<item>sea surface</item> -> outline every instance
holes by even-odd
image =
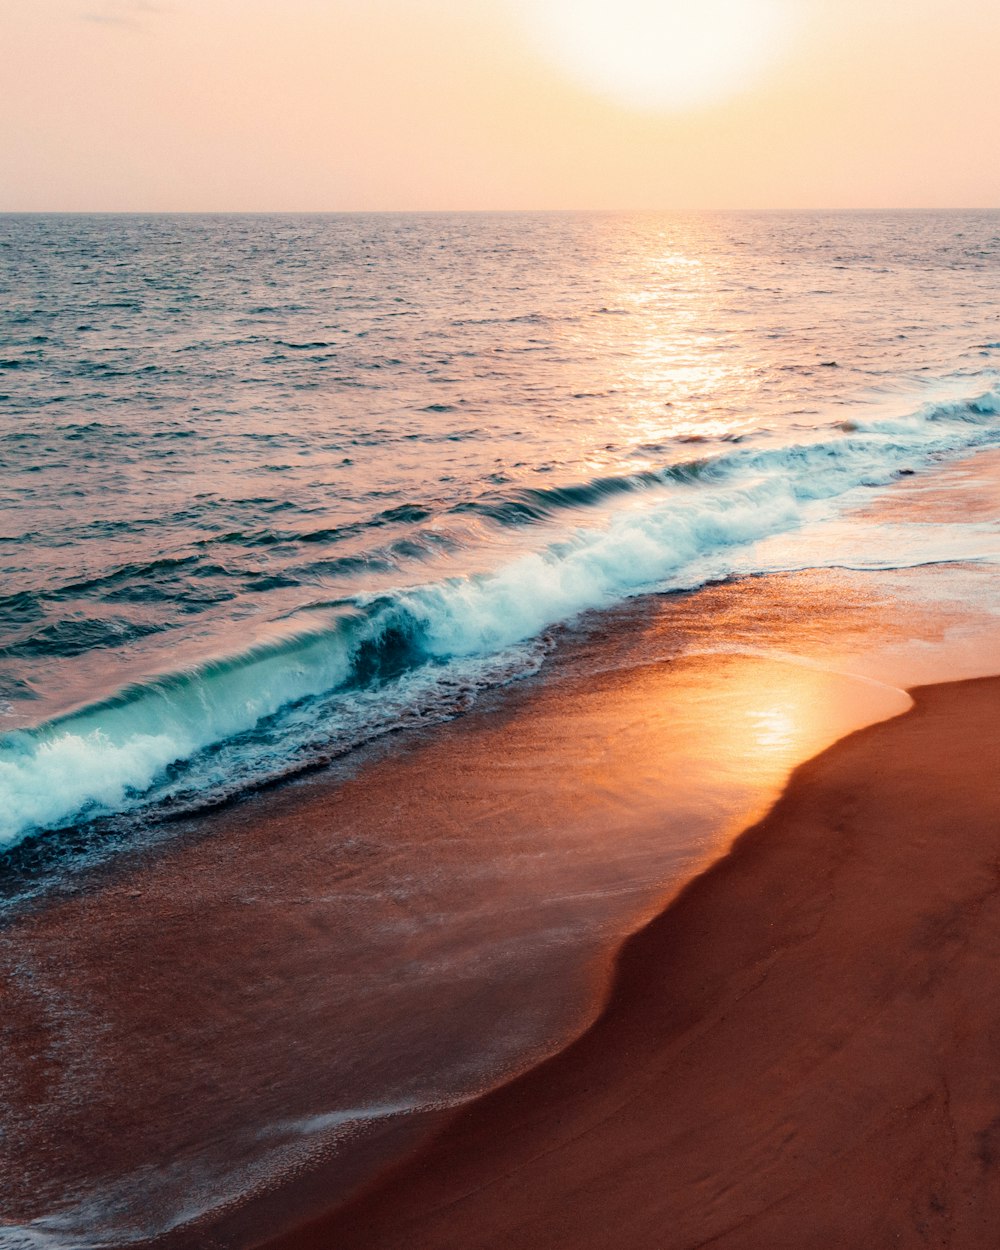
[[[645,215],[11,216],[0,219],[0,724],[0,844],[9,847],[47,831],[120,815],[193,808],[294,772],[416,718],[450,716],[484,688],[535,668],[552,625],[643,591],[688,588],[754,568],[746,553],[756,540],[835,517],[862,492],[1000,442],[1000,216],[983,213],[649,216]],[[937,558],[911,541],[880,554],[889,566]]]
[[[0,977],[40,1015],[38,1052],[59,1074],[40,1093],[0,1070],[9,1206],[0,1205],[0,1245],[53,1247],[144,1244],[268,1183],[347,1126],[463,1100],[576,1026],[596,961],[775,789],[799,757],[866,719],[903,710],[902,684],[988,668],[997,651],[1000,451],[1000,212],[947,213],[0,216]],[[422,746],[399,770],[408,787],[388,815],[377,787],[328,809],[353,824],[296,830],[294,812],[375,752],[383,763],[415,734]],[[521,743],[483,719],[469,738],[499,795],[515,773],[535,786],[484,809],[482,780],[459,775],[465,719],[526,685],[543,691],[521,716]],[[143,958],[157,993],[159,1059],[126,1010],[128,960]],[[153,848],[137,889],[102,895],[87,873],[142,846]],[[185,1013],[180,984],[211,985],[212,1011]],[[241,932],[247,981],[235,987],[224,960]],[[667,656],[673,666],[654,679],[614,676]],[[558,764],[563,789],[548,813],[542,790]],[[134,1171],[110,1160],[116,1142]],[[184,1102],[195,1067],[201,1093]]]

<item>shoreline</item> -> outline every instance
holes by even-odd
[[[360,1195],[263,1244],[271,1250],[397,1246],[567,1248],[750,1247],[993,1246],[1000,1221],[1000,1005],[994,961],[1000,942],[1000,677],[915,688],[915,707],[900,716],[852,733],[795,770],[777,804],[620,949],[611,994],[596,1021],[568,1048],[454,1114],[431,1141],[375,1179]]]
[[[847,574],[811,572],[720,585],[688,596],[638,599],[562,638],[542,676],[503,689],[457,720],[386,743],[344,768],[294,781],[97,863],[38,904],[8,916],[0,944],[0,970],[13,1062],[5,1085],[9,1229],[48,1237],[53,1218],[66,1247],[92,1245],[95,1237],[170,1250],[208,1245],[249,1247],[344,1204],[397,1161],[414,1155],[470,1102],[564,1048],[602,1010],[620,945],[771,808],[793,769],[857,728],[897,715],[912,703],[903,687],[997,668],[992,641],[954,663],[953,611],[923,608],[900,625],[896,584],[886,594]],[[748,646],[765,633],[769,651]]]

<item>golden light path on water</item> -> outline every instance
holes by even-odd
[[[594,393],[628,398],[622,406],[612,405],[604,428],[609,442],[634,446],[629,465],[635,472],[662,470],[669,443],[676,441],[684,449],[682,458],[692,458],[687,444],[739,437],[755,427],[754,405],[748,398],[759,386],[760,370],[735,333],[723,329],[727,313],[716,270],[674,236],[672,229],[664,228],[647,237],[636,239],[634,268],[627,282],[608,291],[610,317],[603,331],[602,350],[587,386]],[[589,323],[566,332],[567,343],[573,356],[594,351],[594,326]],[[600,473],[609,448],[580,448],[589,457],[588,468]],[[739,405],[725,405],[719,396],[743,396]],[[569,389],[580,382],[567,377]]]

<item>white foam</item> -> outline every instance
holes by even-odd
[[[306,634],[124,691],[115,698],[36,728],[0,737],[0,844],[11,845],[31,832],[125,809],[177,790],[171,775],[206,749],[229,743],[229,754],[188,783],[211,789],[236,762],[247,781],[286,771],[294,750],[307,750],[311,737],[335,735],[363,707],[369,729],[402,715],[408,700],[429,698],[435,685],[454,679],[456,661],[492,661],[558,622],[648,589],[688,589],[709,578],[758,571],[750,544],[809,525],[816,534],[864,487],[884,485],[905,470],[1000,442],[1000,397],[991,392],[971,399],[956,399],[903,416],[850,427],[834,437],[792,445],[732,450],[679,473],[665,471],[662,486],[623,495],[618,507],[489,573],[357,600]],[[372,692],[353,688],[361,669],[390,647],[404,651],[397,669],[416,670]],[[295,707],[340,691],[338,705]],[[910,542],[905,562],[918,562]],[[508,675],[518,667],[505,661],[502,671]]]

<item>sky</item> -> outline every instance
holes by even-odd
[[[0,211],[236,211],[999,207],[1000,4],[988,0],[0,0]]]

